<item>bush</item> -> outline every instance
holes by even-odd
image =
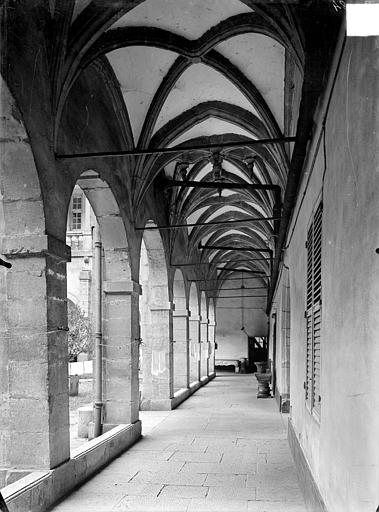
[[[69,361],[72,362],[76,361],[78,355],[83,352],[87,353],[91,356],[93,351],[92,348],[92,339],[89,319],[85,317],[84,313],[79,306],[70,300],[68,300],[68,345]]]

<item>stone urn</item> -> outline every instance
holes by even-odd
[[[269,365],[268,361],[262,361],[261,362],[257,362],[253,363],[255,364],[257,368],[257,372],[260,373],[266,373],[269,367]]]
[[[271,397],[270,388],[269,383],[270,385],[272,375],[271,372],[257,372],[256,371],[255,376],[258,382],[258,389],[257,398],[269,398]]]

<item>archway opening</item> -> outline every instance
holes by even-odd
[[[71,450],[119,423],[126,423],[138,418],[138,404],[134,402],[133,397],[138,386],[137,373],[127,368],[137,368],[137,361],[133,361],[131,326],[133,316],[131,311],[132,301],[129,283],[131,274],[126,233],[116,200],[108,184],[100,178],[97,172],[90,170],[82,173],[73,190],[67,216],[67,243],[71,248],[71,262],[67,267],[67,294],[77,321],[69,323],[69,340],[79,330],[79,335],[85,334],[84,324],[88,329],[87,339],[74,340],[69,352],[70,364],[70,418],[70,436]]]

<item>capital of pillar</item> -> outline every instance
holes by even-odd
[[[173,317],[176,318],[190,318],[190,311],[187,309],[179,310],[173,309]]]
[[[5,255],[6,258],[11,260],[14,259],[49,256],[62,262],[67,262],[71,261],[71,248],[63,241],[49,234],[32,234],[28,235],[24,234],[3,237],[0,241],[0,252]]]

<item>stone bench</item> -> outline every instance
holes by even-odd
[[[239,373],[240,363],[241,362],[237,359],[215,359],[215,366],[229,366],[234,365],[235,369],[235,373]]]

